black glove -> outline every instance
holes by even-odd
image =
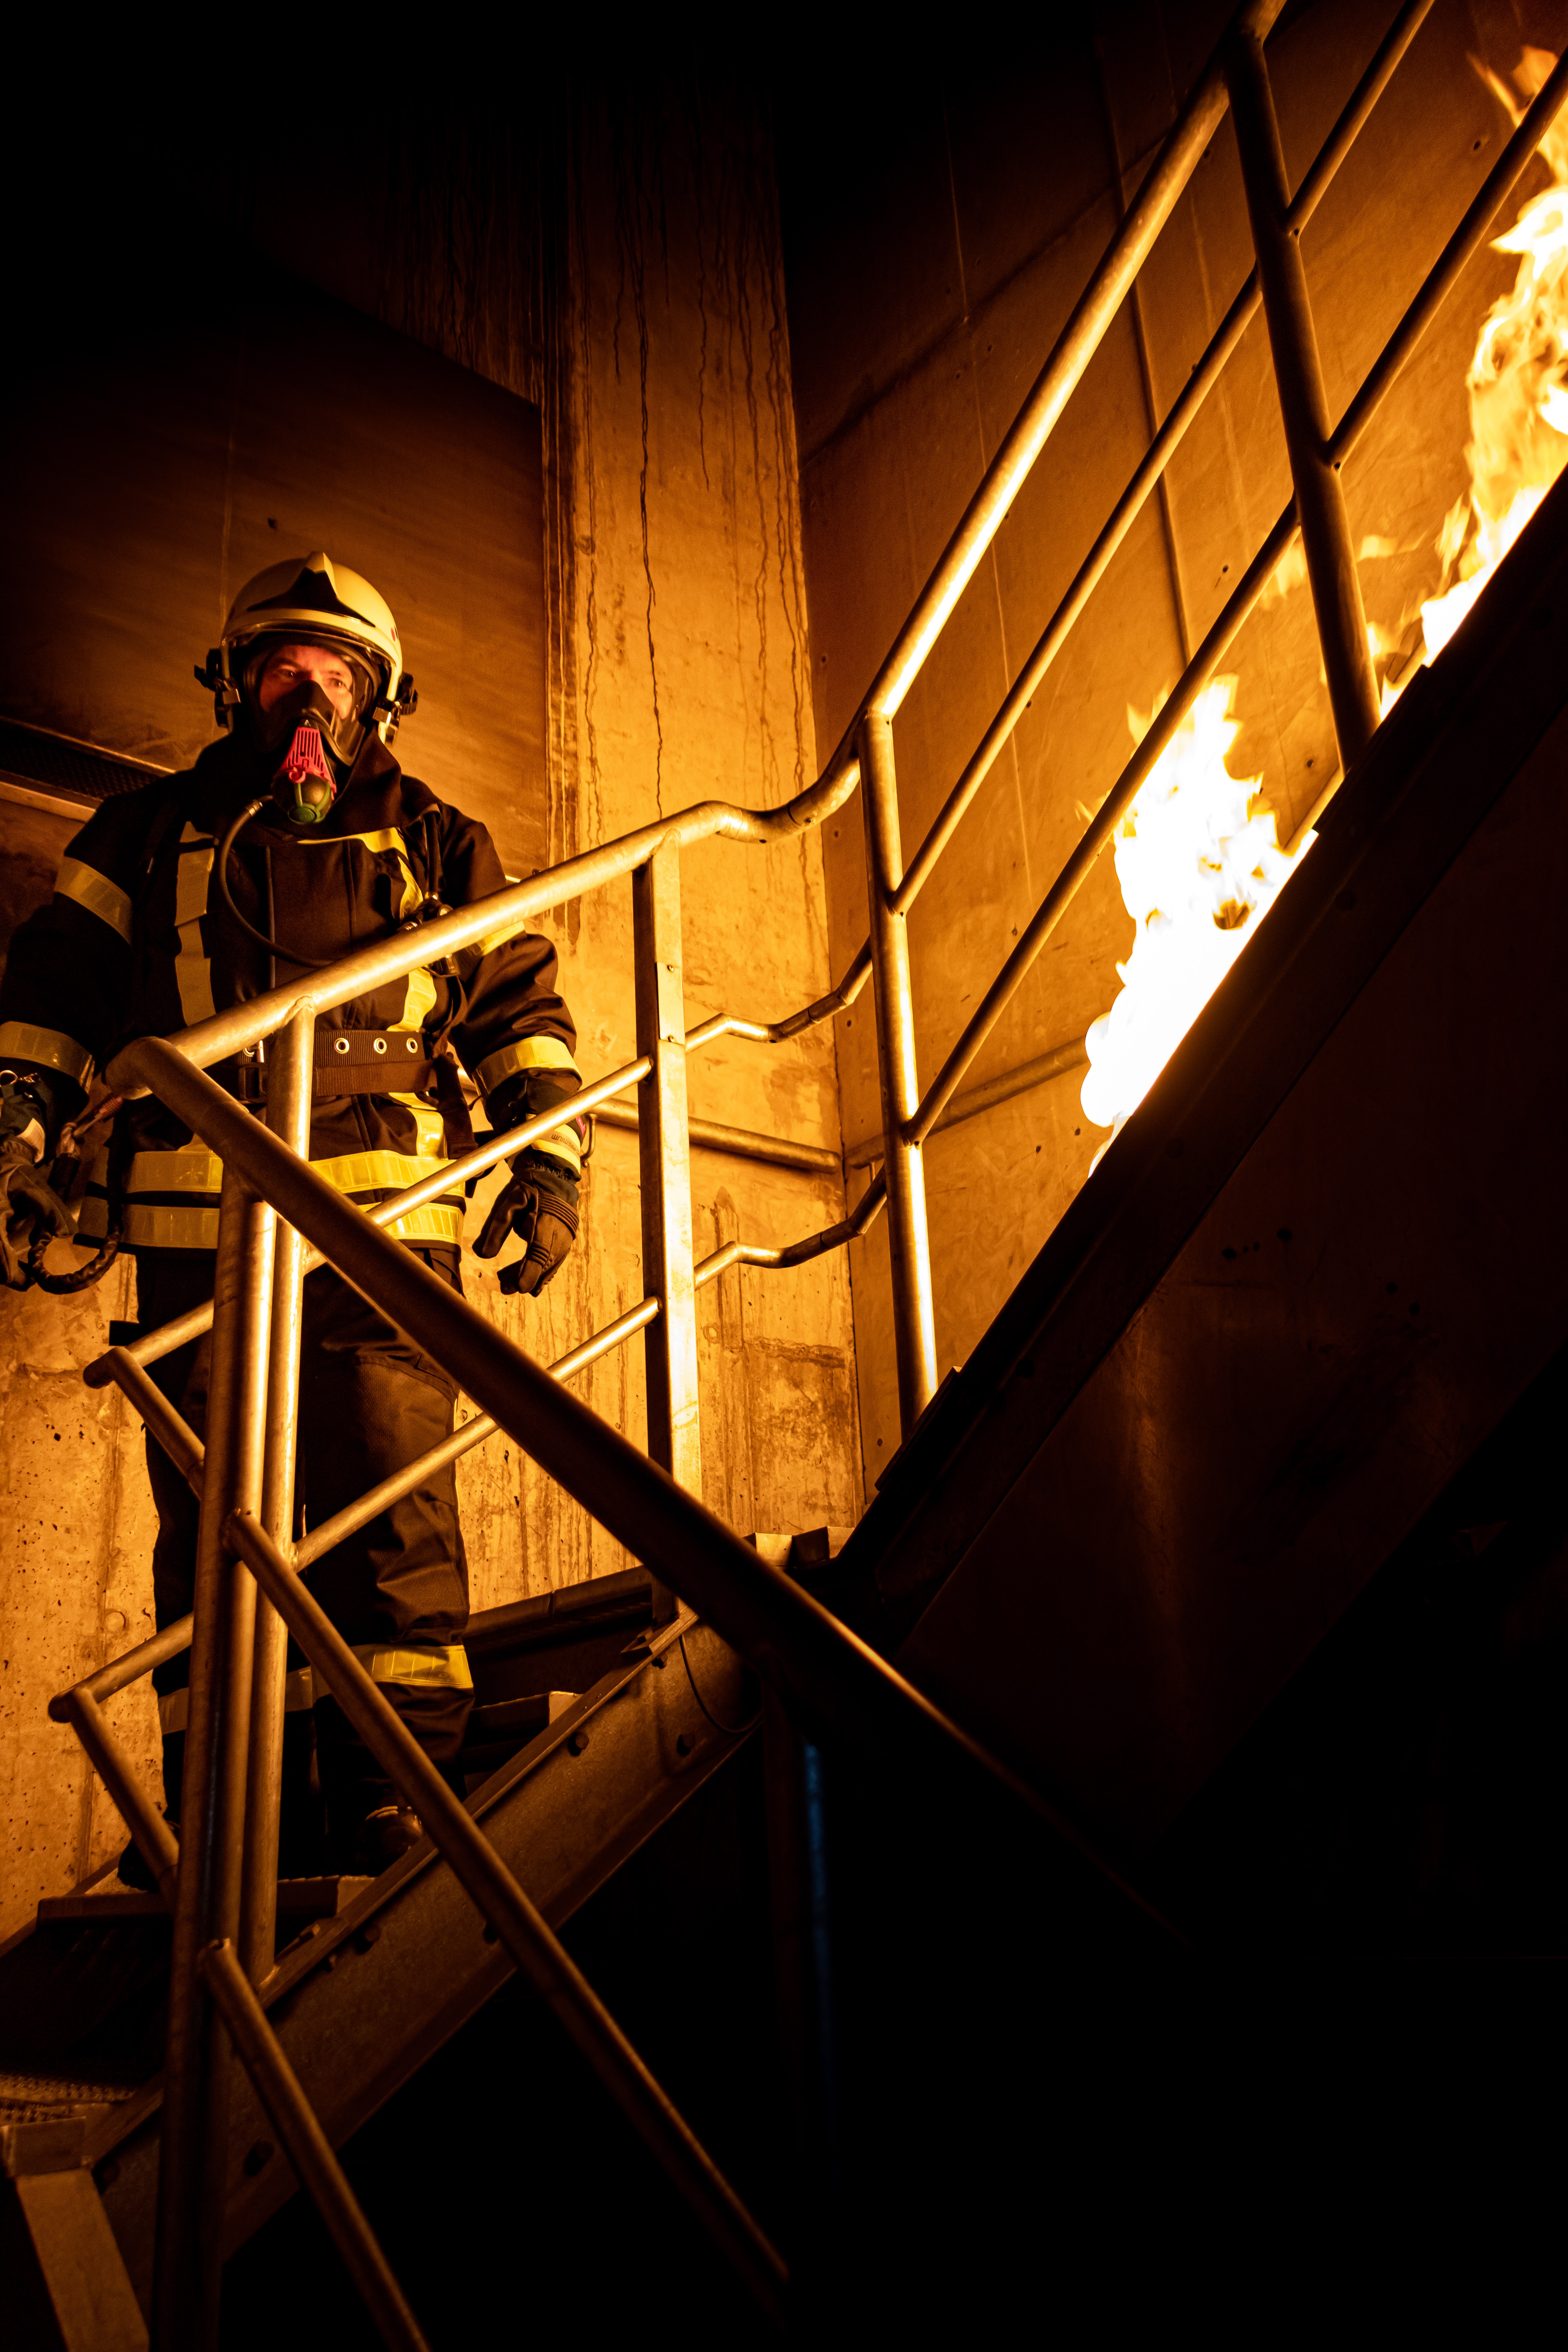
[[[56,1237],[68,1237],[74,1230],[71,1214],[49,1185],[28,1144],[17,1133],[0,1139],[0,1267],[5,1287],[20,1290],[28,1286],[25,1258],[39,1232],[47,1230]]]
[[[500,1287],[509,1295],[537,1295],[552,1280],[574,1243],[579,1228],[579,1186],[563,1164],[541,1152],[524,1150],[510,1160],[510,1180],[495,1201],[474,1250],[480,1258],[494,1257],[513,1234],[526,1244],[526,1255],[500,1271]]]

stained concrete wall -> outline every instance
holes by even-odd
[[[231,114],[186,188],[151,181],[145,158],[128,158],[117,221],[140,200],[157,234],[125,236],[126,267],[178,274],[173,256],[220,228],[336,297],[540,407],[543,416],[547,656],[546,770],[517,786],[542,794],[552,860],[710,795],[774,805],[815,772],[790,379],[771,152],[759,110],[713,89],[671,89],[579,103],[548,119],[382,131],[354,125],[302,174],[274,114],[251,150]],[[73,1302],[0,1300],[7,1509],[0,1522],[0,1778],[6,1790],[1,1936],[113,1852],[121,1832],[64,1731],[46,1722],[49,1693],[128,1646],[150,1623],[150,1514],[132,1418],[79,1386],[79,1366],[106,1344],[106,1318],[132,1311],[126,1276]],[[699,1297],[706,1498],[743,1531],[853,1521],[861,1495],[847,1269],[841,1256],[780,1276],[731,1272]],[[685,859],[685,984],[690,1022],[727,1006],[773,1017],[827,986],[827,931],[819,842],[810,837],[773,851],[715,845]],[[618,1568],[627,1556],[506,1439],[469,1455],[458,1480],[476,1608]],[[470,1256],[468,1292],[531,1352],[549,1360],[643,1295],[636,1137],[603,1129],[585,1181],[584,1240],[542,1302],[508,1301]],[[774,1050],[728,1041],[691,1062],[693,1115],[832,1146],[838,1140],[834,1038],[821,1034]],[[550,919],[590,1075],[632,1057],[629,880]],[[699,1255],[736,1234],[780,1244],[843,1213],[837,1183],[699,1150],[691,1185]],[[646,1428],[639,1342],[582,1376],[578,1391],[638,1443]],[[144,1685],[114,1702],[111,1716],[150,1774],[155,1727]],[[112,692],[81,730],[121,749]],[[195,689],[163,722],[176,742],[190,730]],[[216,610],[224,549],[206,554]],[[417,719],[399,746],[418,772]]]
[[[1133,189],[1230,14],[1223,0],[1132,0],[992,67],[961,64],[937,82],[914,69],[881,109],[857,116],[853,172],[844,171],[843,121],[803,104],[784,120],[780,161],[818,740],[836,743],[1073,307]],[[1285,502],[1289,486],[1261,318],[1170,469],[1170,532],[1148,506],[910,919],[921,1075],[928,1083],[1131,751],[1128,708],[1148,712],[1211,624]],[[1436,8],[1303,239],[1331,410],[1339,416],[1491,164],[1510,126],[1468,59],[1509,71],[1525,42],[1561,48],[1568,11],[1542,0]],[[912,854],[1081,562],[1151,436],[1151,415],[1133,313],[1124,307],[898,719],[895,737],[904,850]],[[927,1154],[940,1371],[964,1358],[1084,1179],[1103,1134],[1081,1115],[1080,1070],[934,1138]],[[1394,547],[1362,566],[1368,615],[1414,642],[1413,606],[1437,586],[1436,530],[1465,483],[1465,371],[1479,320],[1515,267],[1489,251],[1474,264],[1347,471],[1352,529]],[[1298,586],[1257,613],[1225,666],[1239,674],[1232,773],[1261,775],[1287,840],[1337,764],[1306,592]],[[1252,261],[1233,136],[1226,121],[1154,252],[1140,291],[1154,414],[1163,418]],[[1113,1000],[1133,929],[1103,859],[981,1053],[969,1082],[991,1077],[1080,1034]],[[1384,34],[1391,12],[1321,0],[1289,13],[1268,47],[1292,185],[1297,184]],[[851,1251],[868,1478],[898,1443],[883,1232]],[[860,818],[848,811],[826,842],[833,969],[841,974],[867,931]],[[854,1141],[879,1127],[868,999],[840,1027],[845,1136]]]

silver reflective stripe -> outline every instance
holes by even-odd
[[[175,964],[175,975],[184,1023],[188,1026],[213,1016],[216,1009],[212,988],[211,967],[202,934],[202,919],[207,913],[216,841],[187,822],[182,829],[177,866],[175,921],[180,944]]]
[[[55,886],[58,895],[69,898],[103,921],[129,945],[132,936],[132,905],[128,894],[101,872],[84,862],[67,856],[61,862]]]

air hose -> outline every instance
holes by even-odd
[[[321,970],[339,961],[340,957],[316,958],[286,947],[254,926],[239,910],[230,890],[227,873],[229,857],[239,834],[271,801],[271,794],[258,797],[242,808],[227,828],[217,851],[216,869],[220,896],[228,913],[243,931],[274,955],[300,967]]]

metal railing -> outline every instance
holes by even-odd
[[[50,1712],[75,1728],[174,1911],[155,2291],[156,2340],[162,2348],[212,2340],[225,2178],[226,2026],[390,2343],[417,2343],[417,2332],[267,2024],[261,1995],[274,1963],[279,1792],[287,1642],[292,1634],[517,1962],[552,2005],[768,2311],[778,2314],[786,2284],[783,2262],[614,2025],[542,1920],[300,1581],[301,1572],[416,1484],[504,1430],[650,1569],[661,1622],[700,1611],[798,1717],[856,1739],[914,1747],[1003,1785],[1041,1815],[1040,1801],[700,1502],[695,1290],[736,1263],[784,1268],[845,1244],[888,1208],[901,1421],[906,1436],[935,1390],[935,1347],[921,1152],[936,1128],[995,1098],[1000,1081],[959,1096],[961,1079],[1300,531],[1345,771],[1378,723],[1340,469],[1523,173],[1568,89],[1564,64],[1546,81],[1337,426],[1328,420],[1298,239],[1426,15],[1432,0],[1405,5],[1294,198],[1287,186],[1263,45],[1281,0],[1250,0],[1194,89],[834,756],[811,789],[772,814],[710,801],[584,856],[165,1039],[129,1045],[106,1075],[117,1092],[154,1092],[224,1162],[214,1301],[99,1360],[88,1380],[119,1384],[201,1498],[193,1614],[54,1700]],[[908,913],[1259,306],[1279,383],[1295,493],[938,1072],[920,1091],[909,969]],[[1258,262],[907,869],[902,862],[891,723],[1229,105],[1233,111]],[[550,1114],[524,1122],[368,1212],[345,1201],[308,1165],[310,1094],[315,1020],[411,970],[629,876],[633,886],[637,1056]],[[512,1344],[393,1238],[401,1216],[636,1084],[647,1297],[546,1369]],[[686,1056],[723,1034],[782,1043],[853,1003],[874,977],[884,1116],[879,1173],[846,1217],[782,1250],[738,1242],[693,1262]],[[679,852],[709,837],[767,845],[822,821],[863,782],[871,931],[837,989],[776,1023],[722,1014],[686,1032],[681,991]],[[481,1410],[443,1444],[295,1544],[292,1535],[301,1284],[330,1264],[443,1364]],[[179,1845],[142,1790],[101,1710],[109,1696],[190,1645],[184,1790]],[[648,1455],[640,1454],[562,1384],[640,1329],[647,1355]],[[162,1396],[147,1367],[211,1328],[213,1347],[205,1442]],[[204,1073],[270,1038],[265,1127]],[[1082,1058],[1077,1044],[1038,1058],[1041,1078]]]

